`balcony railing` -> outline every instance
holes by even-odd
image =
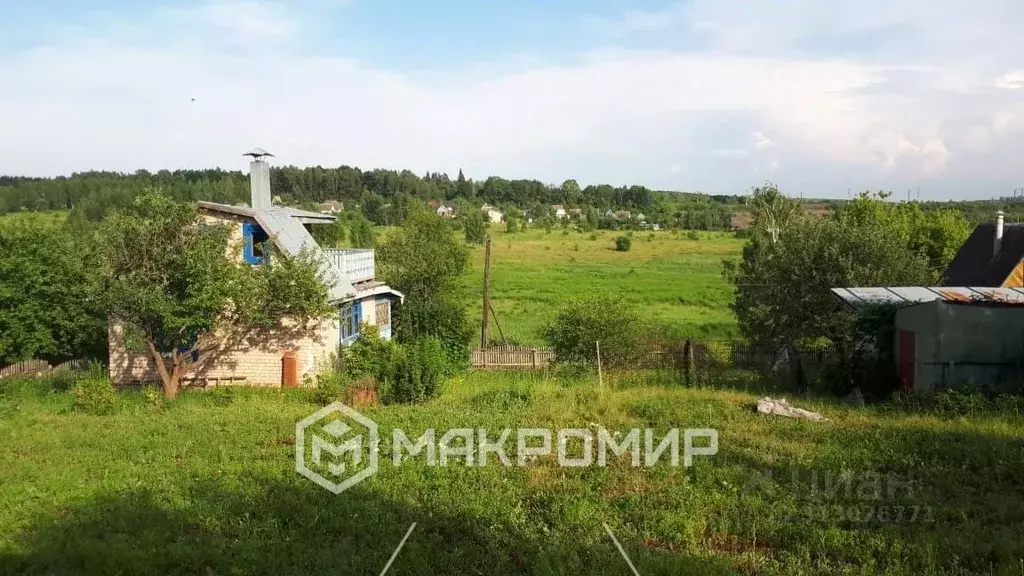
[[[373,249],[326,249],[325,251],[333,264],[343,273],[350,282],[360,282],[375,279],[375,254]]]

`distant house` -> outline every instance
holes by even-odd
[[[605,212],[604,216],[607,218],[615,218],[616,216],[615,212],[610,209]]]
[[[637,221],[643,222],[646,220],[645,215],[642,213],[637,213],[634,217]]]
[[[448,201],[441,203],[434,207],[437,215],[443,218],[453,218],[457,215],[456,211],[456,207],[454,201]]]
[[[1024,286],[1024,224],[1014,224],[1004,225],[1004,215],[1002,211],[997,213],[995,222],[978,225],[959,250],[943,274],[943,286],[967,286],[1020,288]]]
[[[552,209],[553,215],[557,218],[562,219],[567,217],[568,215],[564,205],[552,205]]]
[[[482,210],[490,223],[502,223],[504,216],[504,214],[496,208],[488,204],[484,204],[481,208],[481,212]]]
[[[336,214],[342,212],[344,209],[344,203],[340,201],[332,200],[328,200],[318,205],[320,213],[325,214]]]
[[[614,213],[614,217],[618,220],[628,220],[632,217],[630,211],[624,210],[619,210]]]
[[[566,210],[569,217],[576,219],[582,219],[583,215],[582,209],[578,208],[571,208]]]
[[[271,205],[270,170],[265,160],[257,158],[250,164],[251,206],[198,202],[200,215],[207,222],[227,225],[231,229],[226,248],[235,260],[253,266],[263,265],[269,257],[263,248],[271,242],[286,259],[306,252],[318,266],[327,289],[328,302],[335,310],[333,316],[312,327],[300,328],[283,323],[280,328],[266,331],[260,338],[230,344],[196,371],[185,374],[184,380],[191,383],[238,382],[254,385],[281,385],[283,376],[282,357],[287,353],[296,355],[300,378],[315,374],[329,364],[329,357],[337,352],[338,346],[351,343],[359,337],[364,325],[375,325],[383,338],[391,337],[391,304],[404,296],[375,278],[375,254],[373,250],[327,249],[320,247],[310,232],[311,227],[335,222],[336,216]],[[115,320],[108,325],[110,379],[118,385],[159,380],[149,354],[129,350],[124,343],[124,326]]]

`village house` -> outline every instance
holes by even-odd
[[[996,215],[995,222],[978,225],[956,254],[943,274],[942,285],[949,286],[1011,287],[1016,288],[1024,287],[1024,224],[1014,224],[1004,225],[1004,213],[1000,210]]]
[[[310,328],[288,326],[285,321],[279,330],[237,343],[221,351],[196,373],[187,373],[183,380],[187,383],[239,382],[254,385],[281,385],[283,377],[283,357],[294,355],[299,378],[314,375],[326,366],[330,357],[340,346],[354,342],[366,325],[376,326],[381,337],[391,338],[391,304],[402,299],[404,295],[375,279],[375,255],[373,250],[337,249],[321,249],[310,233],[312,227],[333,222],[336,216],[271,205],[270,170],[263,154],[254,149],[250,170],[251,206],[235,206],[210,202],[199,202],[199,212],[206,222],[229,225],[231,232],[226,248],[232,258],[252,266],[260,266],[268,261],[264,248],[270,242],[284,257],[294,257],[305,251],[318,264],[327,288],[328,301],[336,311],[332,317]],[[149,354],[128,350],[123,342],[124,326],[111,321],[109,333],[110,378],[117,385],[159,380]]]
[[[456,206],[454,201],[449,201],[441,202],[436,200],[428,201],[428,204],[435,212],[439,216],[443,218],[453,218],[457,215]]]
[[[567,218],[568,214],[564,205],[551,205],[553,215],[559,219]]]
[[[496,208],[488,204],[481,205],[481,211],[483,211],[489,222],[497,224],[502,222],[504,218],[504,214]]]
[[[583,212],[581,208],[570,208],[566,210],[569,217],[578,220],[583,218]]]
[[[318,205],[319,210],[323,214],[336,214],[342,212],[344,209],[344,203],[340,201],[332,200],[328,200]]]

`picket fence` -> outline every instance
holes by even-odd
[[[88,361],[83,359],[70,360],[59,364],[55,366],[51,366],[47,361],[34,359],[17,362],[0,369],[0,379],[16,376],[34,376],[53,372],[72,371],[84,371],[88,366]]]
[[[472,367],[479,369],[538,369],[548,367],[554,360],[554,352],[547,349],[542,349],[513,346],[496,346],[483,349],[474,349],[472,356]]]

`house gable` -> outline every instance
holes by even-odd
[[[994,255],[995,224],[987,223],[976,227],[957,253],[943,274],[942,284],[946,286],[1015,287],[1024,285],[1024,270],[1018,272],[1024,253],[1024,224],[1005,224],[1000,251]],[[1012,281],[1015,274],[1019,276],[1018,284],[1005,284]]]

